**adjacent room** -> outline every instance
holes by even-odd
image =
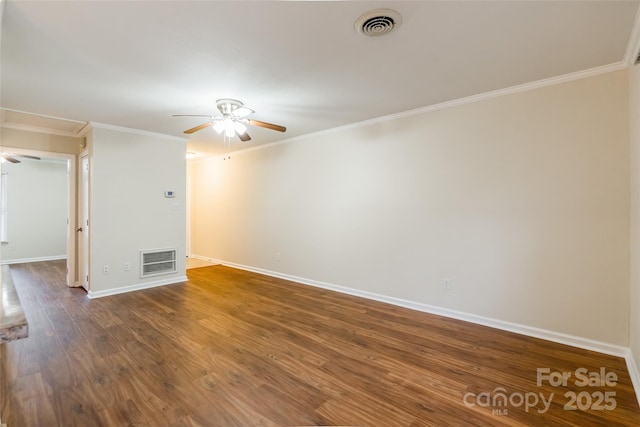
[[[3,263],[7,264],[33,262],[44,260],[66,259],[67,251],[68,185],[68,166],[65,160],[42,158],[31,158],[12,153],[4,155],[11,160],[2,165],[3,207],[6,211],[2,218],[6,229],[3,233],[3,244],[0,255]]]
[[[234,1],[0,1],[0,241],[0,425],[5,426],[437,426],[640,425],[640,33],[640,1],[505,2],[445,1],[238,2]]]

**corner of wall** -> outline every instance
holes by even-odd
[[[629,317],[629,354],[627,361],[630,376],[631,376],[638,395],[640,390],[640,254],[640,64],[629,68],[629,134],[630,156],[630,253]]]
[[[630,348],[625,356],[625,360],[628,371],[639,405],[640,405],[640,371],[638,363],[631,349]]]

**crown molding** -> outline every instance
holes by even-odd
[[[639,7],[635,18],[630,37],[628,42],[627,47],[623,61],[628,67],[633,66],[635,63],[637,58],[640,53],[640,7]]]
[[[479,102],[508,95],[529,91],[596,76],[626,69],[630,66],[624,61],[615,63],[545,79],[469,96],[414,109],[370,119],[329,129],[318,131],[273,142],[232,152],[236,155],[292,142],[296,142],[312,138],[360,128],[413,116]],[[210,158],[220,158],[225,156],[211,156]],[[638,31],[640,32],[640,25]]]
[[[170,135],[148,131],[136,129],[107,124],[96,122],[88,122],[93,128],[109,130],[134,134],[149,137],[166,139],[171,140],[178,142],[186,142],[190,141],[186,138],[178,137]]]
[[[350,124],[277,141],[267,144],[247,148],[232,152],[236,154],[243,153],[283,144],[358,128],[412,116],[482,101],[503,96],[537,89],[617,71],[625,69],[634,65],[640,52],[640,6],[636,14],[623,59],[615,63],[579,71],[506,88],[482,93],[402,112],[366,120]],[[216,158],[224,156],[211,156],[210,158]]]
[[[79,133],[86,127],[86,125],[81,128],[78,132],[69,132],[57,130],[53,129],[27,125],[23,125],[11,123],[0,123],[0,128],[19,130],[31,132],[41,133],[60,136],[76,138],[80,137]]]
[[[0,128],[4,128],[56,135],[70,137],[79,137],[82,131],[87,127],[88,123],[83,121],[69,119],[48,115],[29,112],[7,108],[0,108]],[[70,131],[57,129],[43,126],[39,126],[20,123],[10,121],[6,123],[6,113],[9,112],[44,118],[75,125],[74,130]]]

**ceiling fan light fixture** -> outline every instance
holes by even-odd
[[[225,136],[230,138],[234,136],[235,136],[235,126],[234,121],[233,119],[229,117],[225,117],[222,121],[225,133]]]
[[[223,132],[225,130],[225,126],[223,121],[216,121],[213,125],[213,129],[219,134]]]
[[[247,130],[247,126],[242,123],[243,122],[238,121],[234,121],[234,129],[237,134],[244,134]]]

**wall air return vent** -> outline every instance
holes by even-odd
[[[402,20],[399,13],[390,9],[378,9],[367,12],[359,17],[354,24],[356,32],[365,36],[374,37],[382,36],[390,32],[399,26]]]
[[[171,249],[141,251],[141,276],[142,278],[166,274],[177,273],[177,249]]]

